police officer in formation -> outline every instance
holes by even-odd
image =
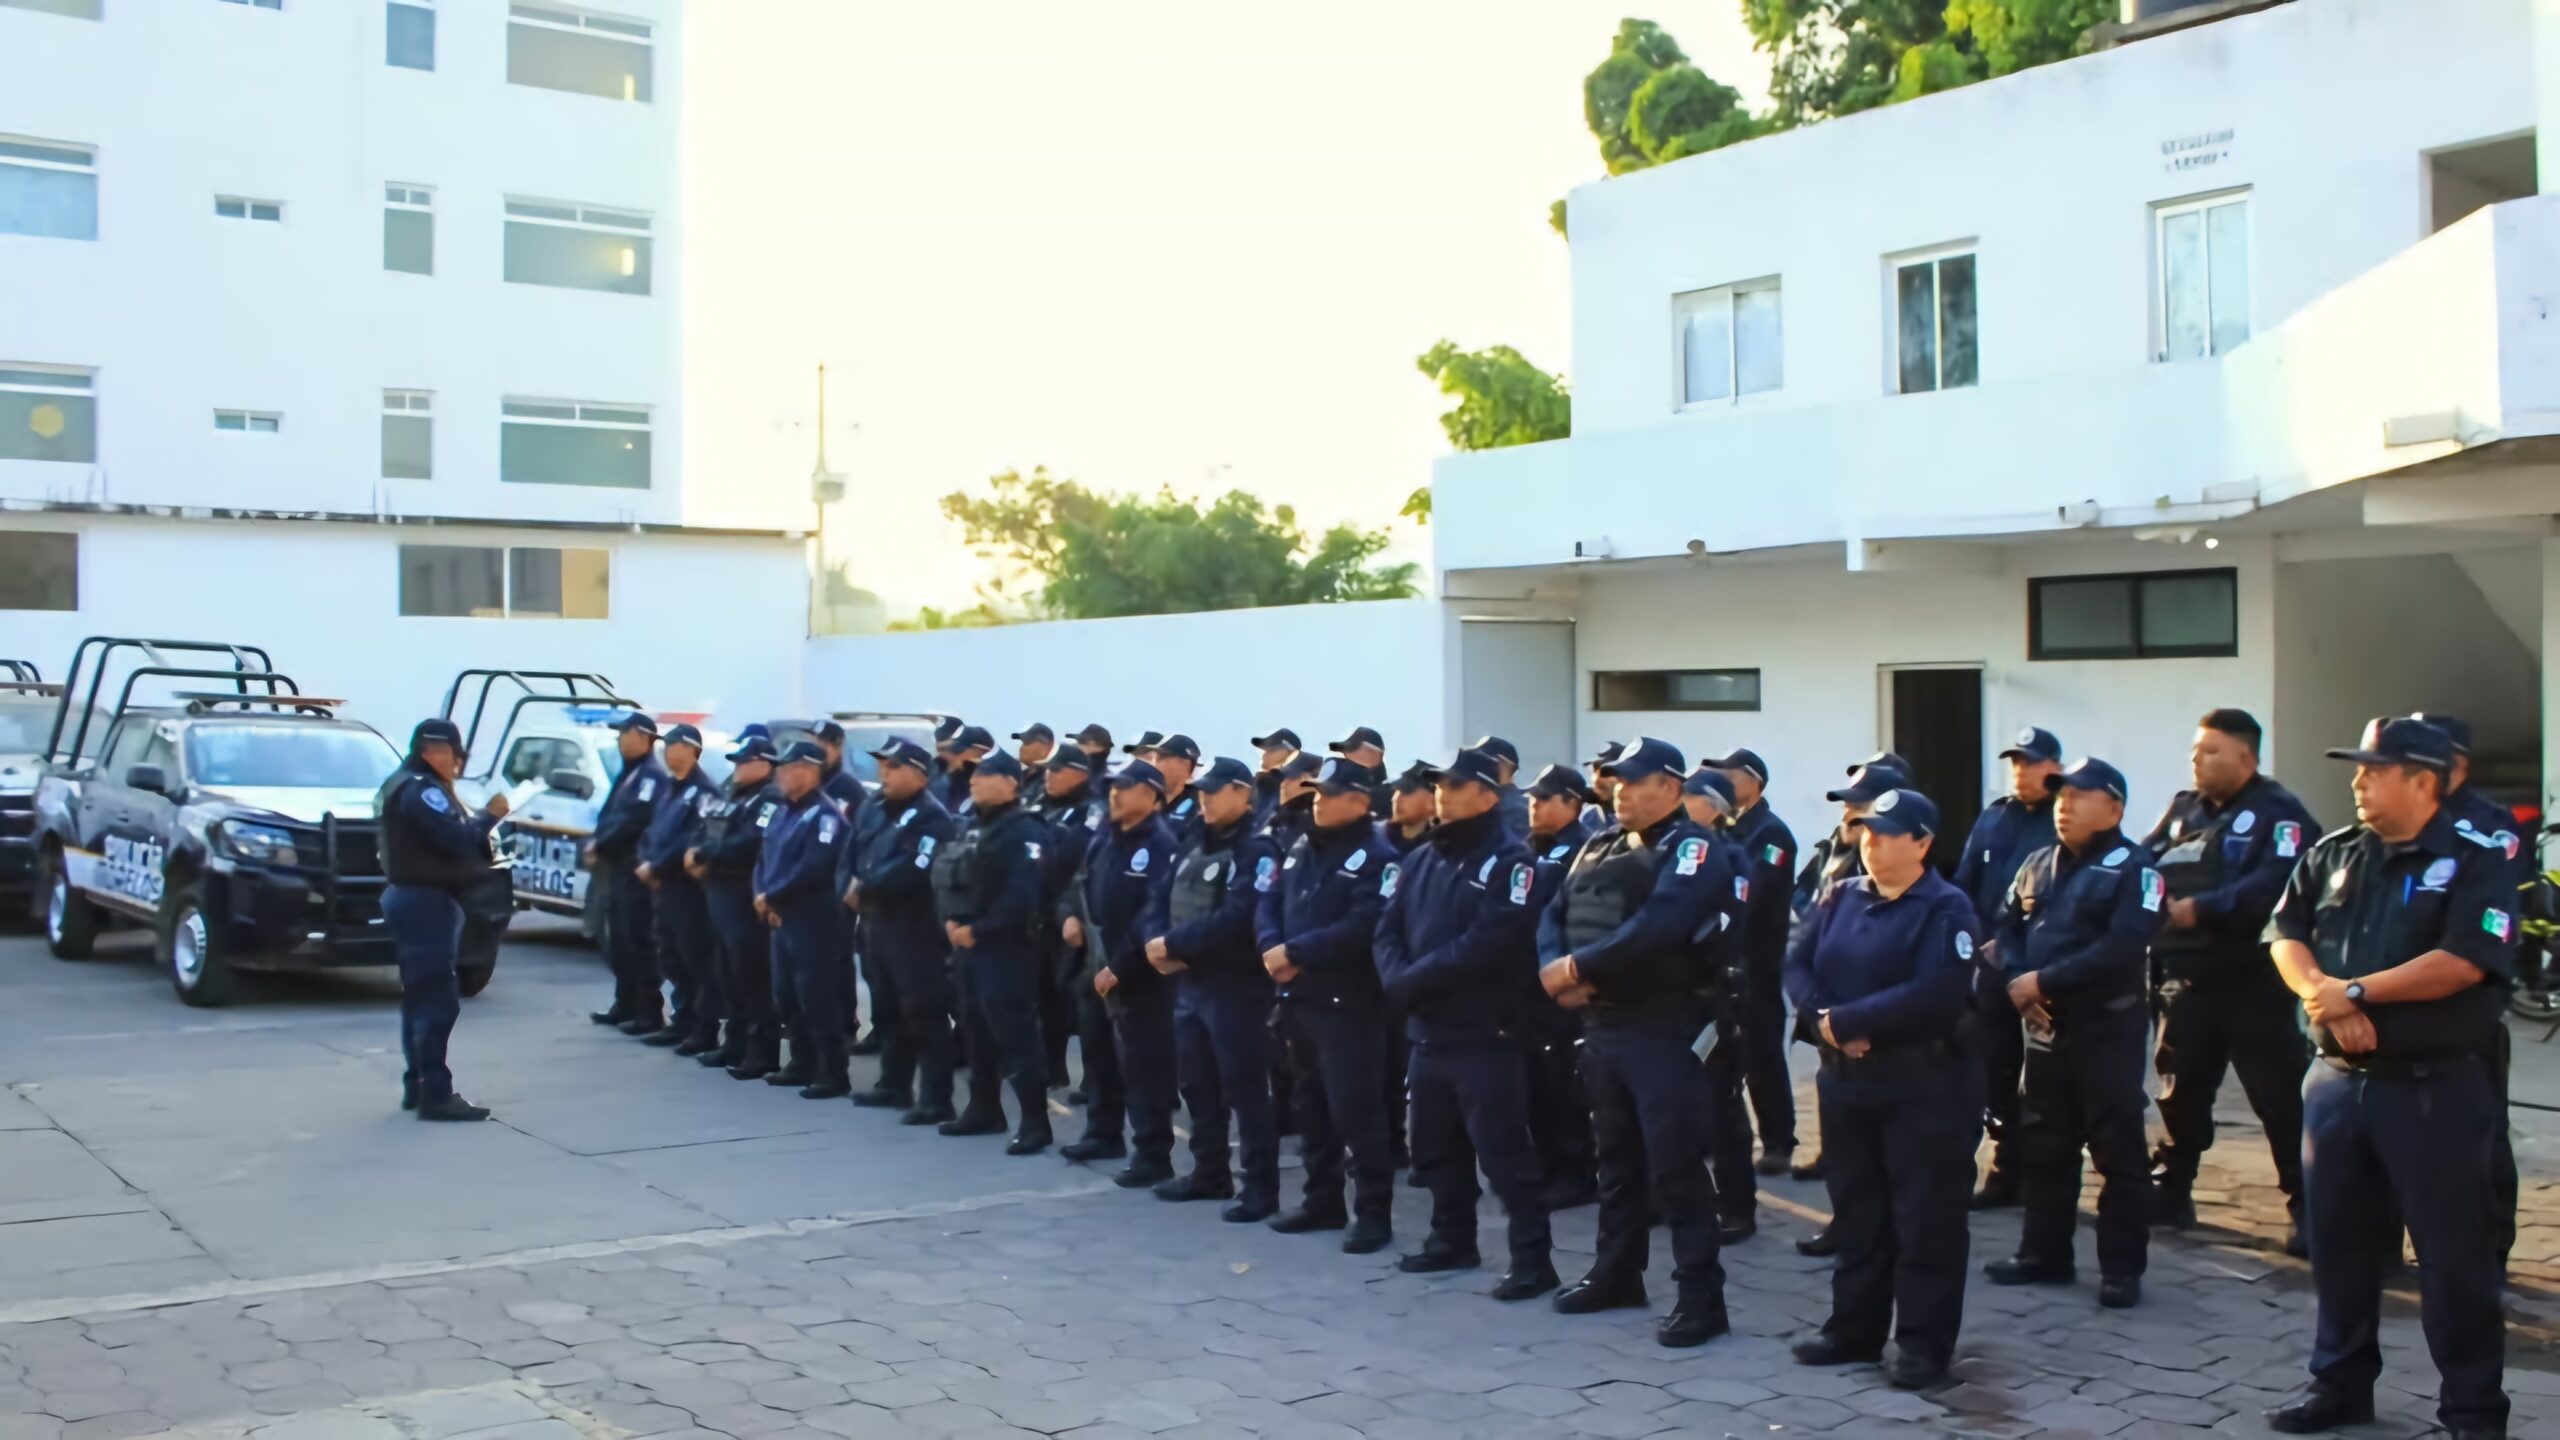
[[[2166,922],[2151,948],[2159,1033],[2155,1064],[2163,1083],[2157,1103],[2165,1133],[2155,1152],[2154,1223],[2183,1230],[2197,1223],[2192,1191],[2201,1157],[2213,1140],[2212,1108],[2226,1069],[2234,1070],[2262,1125],[2293,1226],[2285,1248],[2298,1256],[2306,1253],[2300,1226],[2301,1090],[2307,1055],[2292,996],[2269,961],[2264,931],[2283,886],[2319,829],[2302,803],[2259,768],[2260,725],[2245,710],[2217,709],[2201,717],[2191,752],[2194,787],[2180,792],[2143,842],[2167,888]]]
[[[1740,748],[1713,763],[1732,787],[1738,810],[1729,823],[1727,834],[1741,856],[1750,893],[1738,925],[1743,964],[1739,1058],[1760,1146],[1757,1174],[1774,1177],[1789,1172],[1796,1144],[1794,1090],[1787,1064],[1787,1011],[1782,974],[1793,917],[1789,895],[1797,847],[1794,835],[1765,800],[1768,765],[1755,751]]]
[[[1038,938],[1042,973],[1042,1031],[1050,1085],[1061,1086],[1069,1072],[1067,1042],[1082,1036],[1086,1058],[1084,1082],[1069,1098],[1074,1103],[1086,1103],[1102,1054],[1110,1049],[1107,1021],[1097,1020],[1089,1030],[1085,1013],[1094,1000],[1089,985],[1079,983],[1080,951],[1064,941],[1063,922],[1073,911],[1078,874],[1089,845],[1106,822],[1107,801],[1094,780],[1095,761],[1083,748],[1073,745],[1052,750],[1043,768],[1036,813],[1051,834],[1043,855],[1045,923]],[[1111,1063],[1116,1087],[1116,1064]]]
[[[1855,825],[1875,799],[1897,788],[1912,786],[1909,763],[1890,752],[1884,752],[1846,768],[1849,784],[1826,793],[1826,798],[1841,806],[1841,818],[1834,829],[1810,848],[1790,890],[1790,913],[1798,923],[1830,890],[1863,872]],[[1831,1226],[1794,1244],[1799,1252],[1813,1257],[1836,1254],[1837,1242]],[[1822,1179],[1822,1162],[1819,1154],[1793,1163],[1788,1173],[1797,1180]],[[1809,1016],[1796,1015],[1791,1038],[1807,1045],[1817,1044]]]
[[[1964,851],[1951,878],[1973,905],[1980,937],[1992,935],[2017,872],[2031,854],[2052,844],[2054,795],[2047,782],[2061,769],[2062,743],[2048,730],[2028,726],[1999,754],[2008,766],[2009,790],[1986,805],[1964,842]],[[1985,1210],[2017,1204],[2020,1085],[2026,1036],[2023,1022],[2004,995],[1988,996],[1977,1017],[1976,1035],[1986,1077],[1986,1128],[1993,1144],[1988,1172],[1972,1205]]]
[[[463,895],[489,878],[495,861],[489,834],[510,809],[506,795],[498,794],[475,816],[452,788],[464,758],[461,730],[448,719],[429,719],[415,726],[406,757],[377,793],[381,857],[386,882],[382,903],[384,925],[391,931],[402,985],[403,1108],[428,1121],[484,1121],[492,1112],[457,1095],[447,1059],[450,1036],[459,1018],[458,952],[464,924]]]
[[[792,1062],[767,1080],[802,1080],[802,1099],[839,1099],[851,1094],[846,1035],[843,1025],[847,915],[836,880],[842,852],[850,840],[850,826],[840,808],[822,790],[829,763],[823,749],[813,741],[796,741],[780,755],[776,782],[785,806],[768,828],[753,876],[755,911],[774,932],[774,961],[787,978],[799,1021],[790,1038]]]
[[[1255,776],[1254,820],[1258,828],[1267,828],[1282,802],[1280,791],[1291,762],[1303,753],[1302,743],[1294,730],[1287,727],[1276,727],[1267,734],[1253,737],[1250,742],[1260,758]]]
[[[1069,1159],[1088,1160],[1128,1153],[1128,1162],[1113,1178],[1123,1188],[1152,1187],[1172,1179],[1171,1152],[1177,1083],[1171,985],[1145,958],[1148,925],[1163,878],[1171,872],[1177,840],[1161,812],[1165,780],[1152,763],[1134,758],[1109,778],[1109,827],[1086,855],[1080,912],[1066,923],[1069,943],[1083,946],[1092,991],[1103,1001],[1111,1023],[1122,1105],[1097,1088],[1088,1107],[1086,1136],[1067,1151]],[[1129,1139],[1122,1141],[1123,1105]]]
[[[773,778],[775,751],[768,736],[756,735],[726,754],[732,768],[725,790],[704,807],[701,834],[685,860],[686,871],[699,881],[717,944],[719,982],[726,1022],[723,1047],[702,1057],[704,1065],[723,1067],[735,1080],[761,1080],[779,1067],[780,1029],[774,994],[770,930],[754,912],[753,873],[765,836],[785,806]]]
[[[1559,1006],[1536,1005],[1524,1022],[1522,1039],[1528,1061],[1531,1128],[1541,1161],[1545,1198],[1551,1211],[1595,1203],[1598,1193],[1590,1111],[1578,1073],[1580,1020]],[[1578,769],[1549,764],[1526,790],[1530,803],[1529,835],[1534,867],[1531,908],[1541,916],[1557,894],[1573,857],[1594,832],[1584,817],[1597,798]]]
[[[616,990],[609,1008],[589,1015],[595,1023],[615,1026],[628,1036],[645,1037],[666,1029],[666,1012],[656,954],[652,892],[635,874],[640,844],[666,787],[666,774],[654,758],[658,729],[655,718],[635,709],[612,722],[621,768],[613,780],[583,852],[590,875],[590,904],[596,903],[598,888],[605,908],[604,943]]]
[[[859,972],[874,997],[873,1025],[864,1033],[859,1014],[860,993],[854,982],[857,971],[856,927],[849,922],[841,927],[843,951],[839,961],[843,974],[840,987],[845,1006],[843,1018],[850,1055],[881,1054],[896,1026],[895,997],[890,995],[886,1004],[879,1003],[891,988],[887,977],[875,977],[865,965]],[[819,722],[812,732],[826,758],[827,771],[821,790],[840,811],[849,827],[859,823],[868,796],[864,785],[846,768],[844,753],[846,736],[841,724],[831,719]],[[850,885],[851,844],[840,850],[835,884],[839,895]]]
[[[1728,890],[1700,928],[1694,961],[1710,1031],[1699,1038],[1713,1104],[1708,1117],[1710,1173],[1714,1184],[1720,1244],[1730,1246],[1755,1234],[1757,1201],[1750,1114],[1746,1102],[1742,1035],[1747,985],[1739,936],[1751,901],[1750,866],[1727,828],[1739,809],[1738,794],[1728,774],[1703,764],[1684,780],[1684,807],[1690,819],[1714,841],[1718,865],[1729,874]]]
[[[879,767],[879,790],[854,827],[848,907],[855,917],[866,971],[889,982],[873,989],[875,1025],[893,1008],[895,1017],[876,1085],[853,1096],[859,1106],[900,1110],[903,1125],[939,1125],[954,1119],[953,1097],[956,1056],[952,1019],[955,1006],[950,943],[937,909],[933,871],[940,849],[950,843],[956,822],[932,790],[932,756],[912,740],[894,739],[872,754]]]
[[[952,947],[958,1009],[966,1031],[969,1092],[961,1114],[937,1127],[946,1136],[1001,1134],[1005,1124],[999,1077],[1015,1094],[1021,1117],[1006,1154],[1035,1154],[1052,1144],[1045,1065],[1038,1025],[1038,971],[1041,948],[1033,936],[1048,920],[1043,862],[1048,830],[1018,802],[1023,769],[1013,755],[993,751],[970,765],[971,810],[961,834],[932,857],[931,872],[944,931]],[[976,748],[969,740],[985,732],[970,726],[958,739],[964,755]]]
[[[662,971],[672,1004],[667,1027],[642,1039],[647,1045],[672,1047],[681,1056],[699,1056],[718,1050],[722,1007],[716,969],[716,939],[701,882],[686,869],[685,859],[700,846],[704,811],[718,794],[698,765],[703,741],[695,726],[680,723],[665,732],[659,757],[666,772],[663,790],[641,838],[634,876],[650,890]]]

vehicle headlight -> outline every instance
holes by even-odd
[[[225,821],[214,827],[213,833],[223,851],[233,858],[257,864],[293,866],[299,862],[294,840],[289,833],[275,827],[236,821]]]

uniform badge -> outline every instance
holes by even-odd
[[[1201,878],[1204,884],[1214,884],[1218,881],[1222,868],[1222,863],[1214,861],[1203,867]]]
[[[1900,790],[1891,790],[1878,797],[1871,806],[1872,813],[1882,814],[1890,812],[1898,806]]]
[[[1150,862],[1150,854],[1147,848],[1141,847],[1133,855],[1130,862],[1130,874],[1144,874]]]
[[[1254,888],[1259,893],[1266,893],[1271,889],[1278,867],[1276,860],[1267,856],[1260,859],[1257,863],[1255,874]]]
[[[1390,862],[1382,871],[1380,894],[1382,899],[1392,899],[1396,892],[1401,866]]]
[[[2032,727],[2020,731],[2015,739],[2014,744],[2023,747],[2032,747],[2036,741],[2036,732]]]
[[[1748,903],[1750,896],[1750,889],[1748,877],[1741,874],[1736,874],[1734,882],[1734,897],[1737,902]]]
[[[2298,822],[2282,821],[2277,823],[2273,831],[2275,853],[2278,858],[2295,858],[2300,851],[2302,828]]]
[[[1364,867],[1368,852],[1364,850],[1355,849],[1345,860],[1344,868],[1347,873],[1356,873]]]
[[[835,837],[836,824],[833,815],[821,817],[819,840],[821,844],[832,843]]]
[[[2443,891],[2454,877],[2457,866],[2453,858],[2445,857],[2431,862],[2421,878],[2420,889],[2427,891]]]
[[[654,778],[643,778],[641,782],[638,799],[644,802],[653,799],[655,786]]]
[[[1025,841],[1025,847],[1028,859],[1036,861],[1042,857],[1042,847],[1039,841]]]
[[[2231,824],[2232,834],[2245,836],[2253,831],[2256,817],[2254,811],[2244,811],[2235,817]]]
[[[2341,890],[2345,887],[2349,873],[2342,868],[2331,874],[2327,887],[2333,892]]]
[[[913,820],[917,812],[915,808],[911,807],[901,813],[895,823],[898,828],[904,828]]]
[[[2511,938],[2512,930],[2512,919],[2506,911],[2494,907],[2484,910],[2481,925],[2484,932],[2503,942]]]
[[[1955,935],[1954,945],[1955,951],[1960,961],[1970,962],[1975,956],[1975,944],[1971,934],[1959,929]]]
[[[1765,863],[1774,867],[1779,867],[1783,868],[1786,857],[1782,848],[1773,843],[1764,846],[1763,854]]]
[[[1558,844],[1549,851],[1547,858],[1551,861],[1561,860],[1567,857],[1572,847],[1568,844]]]
[[[1708,851],[1707,841],[1692,837],[1682,841],[1675,854],[1675,873],[1681,876],[1692,876],[1697,874]]]
[[[936,844],[935,836],[927,835],[919,840],[915,868],[929,869]]]
[[[1332,759],[1327,759],[1322,764],[1317,776],[1318,783],[1324,783],[1332,781],[1337,772],[1339,761]]]
[[[776,806],[769,803],[760,808],[756,822],[757,828],[763,830],[768,828],[776,812]]]
[[[423,790],[423,802],[431,809],[441,813],[452,813],[452,804],[441,787],[429,786]]]
[[[2119,846],[2106,855],[2100,863],[2103,867],[2114,868],[2121,865],[2123,861],[2127,859],[2131,852],[2129,847]]]
[[[1510,882],[1509,899],[1513,905],[1525,905],[1530,895],[1533,871],[1527,863],[1514,866]]]
[[[2141,901],[2143,909],[2154,912],[2160,911],[2165,895],[2165,884],[2158,871],[2146,868],[2141,871],[2140,884]]]

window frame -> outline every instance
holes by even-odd
[[[381,458],[383,473],[380,478],[388,480],[417,481],[430,481],[434,479],[434,393],[430,390],[387,388],[382,393],[384,419],[401,418],[418,418],[426,421],[428,438],[426,474],[417,476],[393,476],[388,473],[389,451],[386,443]]]
[[[225,193],[217,193],[214,197],[215,214],[218,219],[236,220],[251,223],[283,223],[284,201]],[[224,211],[226,205],[237,207],[239,213],[231,214]],[[261,215],[256,212],[261,209],[273,210],[273,214]]]
[[[232,408],[217,408],[213,411],[215,431],[220,434],[261,435],[280,435],[283,418],[282,413]],[[235,425],[227,425],[223,423],[226,418],[237,418],[242,423]]]
[[[2153,363],[2183,363],[2188,360],[2215,359],[2230,352],[2215,346],[2212,288],[2213,259],[2210,211],[2236,205],[2243,208],[2246,231],[2242,251],[2248,281],[2246,329],[2241,345],[2256,336],[2257,267],[2255,254],[2254,187],[2245,185],[2154,203],[2151,207]],[[2207,350],[2203,355],[2172,358],[2168,314],[2169,286],[2169,253],[2166,231],[2170,219],[2191,213],[2203,218]]]
[[[2033,662],[2109,661],[2162,659],[2235,658],[2239,655],[2240,611],[2237,567],[2204,567],[2136,571],[2056,574],[2030,577],[2027,616],[2028,661]],[[2143,636],[2143,588],[2154,581],[2191,581],[2201,579],[2220,579],[2231,596],[2232,634],[2228,644],[2202,645],[2148,645]],[[2055,649],[2043,643],[2042,622],[2046,589],[2053,585],[2091,584],[2102,582],[2124,582],[2130,586],[2131,644],[2121,647]]]
[[[0,604],[0,614],[77,614],[81,607],[81,565],[82,535],[80,531],[43,528],[29,528],[0,532],[0,547],[19,536],[35,538],[41,542],[47,537],[56,537],[68,542],[70,560],[69,573],[70,596],[68,605],[36,608],[14,608]],[[11,570],[13,574],[25,574],[30,567],[12,565]]]
[[[385,253],[383,273],[412,275],[431,279],[435,273],[435,216],[434,199],[437,187],[409,182],[386,181],[384,185]],[[394,212],[421,214],[427,217],[427,268],[422,271],[395,267],[389,263],[388,247],[389,237],[388,229],[389,217]]]
[[[648,287],[634,291],[591,286],[561,285],[538,280],[521,280],[507,274],[502,252],[501,282],[550,289],[569,289],[589,293],[654,298],[656,293],[655,213],[625,207],[513,194],[502,196],[502,242],[505,228],[519,224],[636,240],[649,245]],[[636,277],[639,267],[634,261],[625,278]]]
[[[43,363],[0,360],[0,392],[46,395],[72,395],[87,399],[90,405],[90,457],[85,460],[52,460],[0,457],[0,464],[96,464],[99,421],[98,371],[94,368]],[[42,385],[9,378],[18,375],[57,375],[79,384]]]
[[[595,623],[612,619],[614,549],[610,546],[476,544],[439,541],[404,541],[394,544],[394,608],[397,619],[489,621],[493,620],[544,620]],[[414,613],[403,608],[400,581],[411,549],[451,550],[493,552],[497,557],[499,605],[497,614],[446,614]],[[516,595],[516,554],[537,551],[562,556],[561,570],[565,592],[569,553],[591,553],[604,557],[605,571],[604,613],[590,616],[566,614],[566,597],[563,593],[563,612],[519,612]]]
[[[284,0],[221,0],[221,3],[237,6],[246,9],[263,10],[280,14],[284,7]]]
[[[59,18],[99,22],[103,20],[104,0],[73,0],[86,6],[84,13],[24,2],[24,0],[0,0],[0,8],[18,9],[28,13],[53,16]]]
[[[1755,666],[1684,666],[1590,671],[1592,712],[1599,713],[1756,713],[1764,709],[1765,697],[1762,670]],[[1603,683],[1612,678],[1647,675],[1676,676],[1691,675],[1748,676],[1752,696],[1749,702],[1702,702],[1636,706],[1604,704]]]
[[[1981,244],[1978,237],[1887,255],[1884,262],[1884,310],[1887,323],[1887,344],[1885,348],[1886,394],[1893,396],[1944,393],[1951,389],[1978,388],[1982,382]],[[1926,390],[1904,389],[1902,383],[1900,305],[1900,279],[1904,270],[1924,265],[1932,269],[1933,303],[1933,384]],[[1946,262],[1969,257],[1974,261],[1975,377],[1967,384],[1951,387],[1946,382],[1946,325],[1944,289],[1936,270]]]
[[[91,232],[85,236],[55,236],[23,231],[0,232],[32,239],[67,239],[94,242],[99,239],[99,221],[98,188],[100,181],[99,146],[91,143],[48,139],[31,135],[0,133],[0,145],[85,155],[85,163],[23,155],[0,155],[0,166],[88,176],[91,184]]]
[[[570,484],[572,488],[632,492],[655,491],[655,406],[643,404],[566,400],[524,396],[501,396],[501,471],[498,478],[503,484]],[[504,471],[504,431],[509,422],[564,428],[611,430],[650,436],[650,459],[647,483],[641,486],[581,485],[572,482],[509,480]],[[572,412],[567,416],[527,413],[536,410],[564,410]],[[636,423],[620,416],[634,413],[642,418]],[[590,418],[588,411],[605,412]]]
[[[1784,353],[1784,296],[1783,275],[1775,274],[1673,293],[1672,300],[1673,406],[1675,413],[1692,413],[1756,402],[1763,397],[1783,393],[1785,376]],[[1779,317],[1777,384],[1748,392],[1742,389],[1740,333],[1738,324],[1739,296],[1764,293],[1778,297]],[[1723,305],[1726,321],[1728,391],[1725,395],[1694,400],[1689,398],[1686,333],[1692,315],[1716,302]]]
[[[649,96],[633,94],[618,97],[517,81],[510,76],[506,83],[628,104],[655,104],[656,81],[657,22],[645,18],[595,10],[579,5],[555,5],[543,0],[510,0],[505,18],[508,29],[510,65],[512,70],[512,37],[515,26],[576,35],[600,35],[623,43],[640,45],[649,51]]]
[[[384,0],[385,68],[409,69],[415,73],[436,73],[437,20],[434,0]],[[393,11],[404,7],[424,12],[428,18],[428,63],[423,66],[410,65],[392,58],[391,16]]]

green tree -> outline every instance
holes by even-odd
[[[1466,452],[1566,438],[1571,428],[1571,397],[1563,376],[1541,370],[1510,346],[1497,346],[1465,352],[1445,339],[1417,359],[1418,368],[1458,403],[1439,418],[1453,447]],[[1427,523],[1432,509],[1428,486],[1410,493],[1400,515]]]
[[[967,541],[981,556],[1004,564],[1031,587],[1033,609],[1043,616],[1090,618],[1410,597],[1417,594],[1415,563],[1373,564],[1391,543],[1388,534],[1339,524],[1310,540],[1290,506],[1269,507],[1248,492],[1232,491],[1205,506],[1163,490],[1153,497],[1102,493],[1039,469],[995,475],[982,496],[957,491],[942,500],[942,512],[963,526]],[[1003,582],[988,587],[1001,597]]]

